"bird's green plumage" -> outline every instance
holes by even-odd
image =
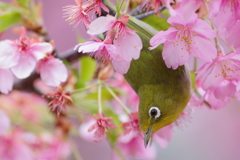
[[[128,82],[139,96],[140,97],[139,110],[139,120],[141,128],[145,131],[147,129],[151,126],[154,132],[163,127],[171,123],[176,120],[179,115],[183,110],[187,104],[191,96],[191,84],[188,70],[186,66],[180,66],[175,70],[166,67],[165,63],[162,57],[162,45],[153,50],[149,50],[150,45],[149,42],[152,37],[157,31],[151,28],[145,24],[136,20],[131,18],[128,23],[127,26],[132,29],[135,30],[140,37],[143,43],[143,47],[141,51],[140,58],[136,60],[132,60],[129,71],[124,75]],[[161,113],[160,118],[156,119],[152,119],[149,115],[149,110],[152,106],[156,106],[160,109]]]

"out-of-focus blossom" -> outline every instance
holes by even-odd
[[[240,25],[240,4],[239,0],[232,1],[230,0],[217,0],[215,1],[211,1],[209,5],[210,5],[211,8],[210,13],[210,18],[213,20],[214,24],[218,31],[219,35],[221,38],[225,38],[228,45],[233,47],[236,49],[240,47],[240,43],[238,37],[238,36],[240,33],[239,29]]]
[[[117,141],[116,146],[118,148],[119,148],[124,157],[131,157],[131,156],[142,159],[154,159],[156,155],[156,149],[153,147],[144,148],[143,141],[143,136],[139,126],[138,119],[138,112],[135,112],[130,115],[130,119],[129,121],[122,124],[123,128],[124,126],[124,131],[122,135],[120,135]],[[119,156],[115,154],[114,157],[115,160],[119,160]]]
[[[145,148],[143,144],[143,139],[139,137],[135,137],[130,140],[131,141],[125,142],[117,141],[116,146],[121,152],[122,153],[124,157],[136,157],[138,159],[147,160],[151,160],[156,158],[156,156],[157,152],[155,147],[151,147]],[[121,160],[120,156],[118,156],[115,152],[114,156],[114,160]]]
[[[22,29],[21,32],[20,39],[15,41],[7,40],[1,41],[0,44],[0,68],[5,69],[9,69],[10,67],[14,75],[18,78],[25,78],[29,76],[34,69],[36,65],[37,61],[45,57],[46,53],[51,52],[53,48],[51,44],[43,42],[37,42],[36,40],[28,39],[28,37],[26,37],[26,34],[24,29]]]
[[[102,141],[105,137],[105,133],[107,132],[109,128],[116,128],[118,127],[113,124],[112,124],[108,122],[112,120],[112,118],[108,117],[103,117],[105,116],[101,113],[94,115],[94,117],[96,120],[96,122],[91,126],[90,127],[88,130],[88,132],[90,132],[94,131],[93,140],[97,142],[98,142]]]
[[[67,80],[67,76],[68,76],[67,70],[65,66],[61,60],[55,58],[51,55],[47,55],[47,56],[39,61],[38,67],[38,71],[40,74],[41,78],[44,82],[46,84],[50,86],[54,86],[55,87],[60,85],[62,81],[63,82],[65,82]]]
[[[23,133],[18,131],[15,131],[15,130],[9,134],[4,135],[0,136],[0,156],[2,160],[33,160],[33,152],[24,140],[23,137]]]
[[[13,123],[17,121],[21,121],[23,123],[27,121],[28,122],[28,126],[30,126],[29,122],[33,123],[37,123],[41,122],[45,117],[46,119],[46,115],[43,116],[44,112],[47,113],[49,112],[42,107],[47,105],[47,103],[41,96],[31,93],[29,93],[21,91],[13,91],[7,95],[0,95],[0,103],[1,101],[0,108],[2,108],[7,113]]]
[[[10,121],[8,117],[3,110],[0,109],[0,136],[5,134],[10,127]]]
[[[8,94],[12,89],[14,81],[14,78],[12,73],[10,69],[1,69],[0,67],[0,92],[5,93],[3,94]]]
[[[99,14],[97,15],[101,15],[101,7],[104,11],[109,12],[109,10],[102,2],[102,0],[89,0],[82,4],[82,0],[75,0],[75,1],[77,5],[71,5],[64,7],[64,17],[68,18],[66,20],[67,22],[68,20],[70,24],[73,24],[78,25],[81,21],[87,27],[91,22],[89,18],[88,13],[89,12],[93,10],[94,10]]]
[[[215,87],[219,85],[223,80],[235,80],[233,79],[239,80],[240,78],[240,57],[239,55],[235,53],[232,53],[225,56],[220,56],[213,61],[205,64],[196,72],[197,74],[196,80],[198,81],[202,81],[202,88],[206,90],[207,89],[211,89],[211,88],[215,89]]]
[[[26,138],[29,146],[30,146],[34,154],[35,160],[59,160],[65,158],[70,155],[71,152],[69,144],[59,135],[57,135],[45,133],[46,134],[38,135],[40,136],[32,135],[32,137]]]
[[[166,31],[161,31],[156,34],[150,41],[151,46],[150,49],[153,49],[164,42],[164,46],[163,50],[162,55],[167,67],[170,68],[175,69],[179,66],[183,65],[188,61],[189,55],[193,54],[192,55],[200,59],[208,62],[212,61],[212,59],[216,57],[217,51],[215,47],[209,39],[210,38],[214,38],[216,35],[215,31],[205,21],[198,19],[196,13],[187,20],[185,20],[179,15],[174,16],[169,18],[167,22],[174,26],[170,28]]]
[[[118,73],[116,73],[113,75],[114,79],[113,80],[109,80],[105,82],[110,86],[114,87],[119,88],[125,92],[127,96],[124,96],[124,95],[120,97],[122,101],[126,103],[133,112],[136,112],[138,109],[139,100],[139,96],[136,93],[128,83],[125,79],[124,76]],[[115,104],[114,103],[114,108],[119,105]],[[118,107],[121,108],[122,110],[122,107]]]
[[[170,140],[171,140],[172,136],[172,124],[171,124],[169,125],[168,125],[155,132],[153,135],[153,139],[157,144],[163,148],[166,148],[167,145]]]
[[[50,110],[55,111],[58,115],[63,111],[61,110],[66,110],[67,108],[66,104],[68,103],[72,103],[73,102],[71,97],[70,96],[70,92],[66,91],[63,91],[62,87],[59,86],[56,91],[49,92],[44,95],[45,96],[48,98],[50,98],[53,100],[47,105],[50,106]]]
[[[116,19],[116,18],[111,16],[105,17],[100,17],[95,20],[90,24],[89,29],[86,33],[93,35],[99,34],[107,31],[106,36],[104,42],[96,41],[98,42],[87,42],[83,44],[80,44],[76,47],[80,46],[79,51],[83,51],[84,53],[89,52],[93,55],[93,52],[97,53],[97,57],[101,54],[100,58],[105,60],[104,57],[108,62],[108,60],[112,62],[114,69],[121,74],[125,74],[128,70],[130,66],[131,59],[138,59],[140,55],[140,51],[142,48],[142,43],[140,37],[132,30],[126,26],[129,17],[124,15],[120,19]]]
[[[124,131],[122,135],[119,137],[119,141],[127,143],[133,139],[133,138],[138,137],[143,137],[143,135],[141,133],[138,121],[138,112],[135,112],[130,115],[130,120],[131,121],[125,122],[121,125],[124,127]]]
[[[148,10],[150,9],[154,9],[155,14],[156,13],[159,11],[159,7],[162,5],[163,5],[167,8],[168,8],[169,11],[171,15],[175,15],[176,14],[174,10],[173,9],[170,4],[175,2],[172,0],[145,0],[144,9]]]

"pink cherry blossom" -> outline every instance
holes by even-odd
[[[202,87],[202,81],[196,81],[196,84],[197,90],[199,93],[201,97],[198,102],[199,105],[207,107],[207,108],[216,110],[224,108],[229,101],[231,99],[227,97],[224,99],[219,99],[215,97],[214,90],[215,88],[204,90]]]
[[[99,34],[104,32],[107,31],[106,36],[105,42],[107,42],[107,44],[113,44],[116,48],[114,52],[114,54],[111,54],[113,66],[119,73],[124,74],[127,72],[130,66],[130,63],[132,59],[138,59],[140,55],[140,51],[142,48],[142,43],[140,38],[136,33],[136,32],[125,26],[128,20],[128,16],[122,15],[123,16],[119,19],[115,19],[117,18],[111,16],[105,17],[100,17],[95,20],[90,24],[89,29],[86,33],[93,35]]]
[[[176,13],[174,14],[180,14],[183,18],[184,19],[186,20],[190,18],[199,8],[202,2],[202,0],[177,0],[180,2],[174,9]]]
[[[143,139],[138,137],[133,137],[129,142],[125,143],[126,142],[117,141],[116,146],[120,150],[124,157],[135,157],[139,159],[150,160],[155,159],[156,157],[157,152],[155,147],[151,147],[145,148],[143,144]],[[121,160],[121,158],[117,156],[119,155],[114,154],[114,160]]]
[[[210,18],[213,20],[214,24],[218,31],[221,38],[225,38],[226,41],[228,45],[233,47],[236,49],[240,47],[240,43],[237,35],[239,35],[240,33],[239,29],[240,25],[240,1],[238,0],[233,1],[231,0],[216,0],[218,1],[214,1],[210,2],[210,7],[214,9],[211,9],[210,12]]]
[[[94,117],[96,120],[95,124],[92,125],[88,130],[88,132],[90,132],[94,131],[94,141],[99,142],[103,140],[105,136],[105,132],[110,128],[116,128],[118,127],[113,124],[112,124],[108,122],[112,120],[112,118],[106,117],[101,113],[100,113],[96,115],[94,115]]]
[[[101,7],[104,11],[109,12],[109,10],[102,2],[102,0],[89,0],[82,4],[82,0],[75,0],[75,1],[77,5],[71,5],[64,7],[64,11],[63,9],[64,12],[65,10],[64,17],[67,17],[66,21],[69,21],[70,24],[75,24],[75,26],[79,24],[81,21],[87,28],[91,22],[89,18],[88,13],[89,12],[93,10],[94,10],[99,14],[97,15],[101,15]]]
[[[215,87],[219,85],[223,80],[235,80],[233,79],[239,80],[240,78],[240,57],[239,55],[235,53],[232,53],[225,56],[220,56],[213,61],[212,62],[208,62],[205,64],[196,72],[197,74],[196,80],[198,81],[202,81],[202,88],[206,90],[206,89],[210,89]]]
[[[29,76],[34,69],[36,65],[37,61],[45,57],[46,52],[51,52],[53,48],[51,44],[43,42],[41,43],[31,39],[27,39],[25,31],[23,28],[21,31],[21,35],[19,40],[12,41],[8,40],[2,41],[0,43],[0,68],[5,69],[11,68],[12,71],[14,75],[18,78],[25,78]]]
[[[41,78],[44,82],[46,84],[50,86],[54,86],[55,87],[60,85],[61,83],[66,81],[68,76],[67,70],[65,66],[61,60],[55,58],[51,55],[47,55],[47,56],[39,61],[38,67],[38,71],[40,74]]]
[[[71,97],[70,96],[70,92],[66,91],[63,91],[62,87],[59,86],[56,91],[49,92],[44,95],[45,96],[48,98],[50,98],[53,100],[47,105],[50,106],[50,110],[55,111],[56,111],[57,115],[58,115],[63,111],[61,110],[65,110],[67,109],[67,105],[68,103],[72,103],[73,102]]]
[[[32,151],[26,143],[23,138],[23,133],[18,133],[18,131],[14,131],[11,133],[6,135],[0,136],[0,155],[1,159],[6,160],[33,160],[33,153]]]
[[[6,114],[1,108],[0,111],[0,136],[5,134],[10,127],[10,120]]]
[[[172,0],[145,0],[144,9],[148,10],[150,9],[154,9],[155,14],[156,13],[159,11],[159,7],[162,5],[166,6],[166,9],[167,7],[171,15],[175,15],[175,11],[173,9],[170,4],[175,2]]]
[[[207,61],[212,61],[212,59],[216,57],[217,53],[216,49],[212,43],[208,38],[214,38],[216,35],[215,31],[204,21],[200,19],[198,19],[196,13],[187,20],[184,20],[179,14],[169,18],[167,22],[174,26],[170,28],[166,31],[161,31],[156,34],[150,41],[151,46],[150,49],[153,49],[164,42],[164,46],[163,50],[162,55],[167,67],[175,69],[179,66],[184,65],[188,60],[190,54],[202,60]]]
[[[90,53],[90,56],[94,56],[97,57],[103,61],[112,61],[116,54],[116,47],[114,45],[110,44],[107,43],[107,41],[103,41],[103,42],[100,40],[96,41],[90,41],[83,43],[78,44],[75,48],[76,50],[78,47],[78,52],[86,53]]]
[[[162,148],[166,148],[166,147],[168,143],[172,138],[172,124],[171,124],[169,125],[168,125],[162,128],[154,133],[153,136],[154,141],[159,144]]]
[[[122,135],[119,137],[119,141],[126,143],[130,142],[133,138],[138,137],[139,137],[143,138],[142,131],[141,133],[140,127],[138,121],[138,112],[135,112],[130,115],[130,121],[122,123],[123,128],[124,126],[124,131]]]
[[[0,91],[5,94],[8,94],[12,89],[14,81],[14,78],[12,73],[10,69],[1,69],[0,67]]]
[[[45,135],[36,136],[30,139],[29,144],[32,148],[34,152],[34,154],[35,160],[58,160],[63,159],[69,156],[71,152],[70,147],[66,140],[64,140],[62,136],[54,134],[46,134],[45,132]]]

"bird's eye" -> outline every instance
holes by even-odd
[[[159,118],[161,114],[160,109],[157,107],[151,107],[149,110],[149,116],[155,119]]]

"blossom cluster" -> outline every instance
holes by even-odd
[[[0,41],[0,91],[6,94],[11,91],[13,86],[14,80],[14,76],[20,79],[28,78],[37,65],[37,71],[40,75],[45,84],[51,86],[58,86],[62,82],[66,81],[67,77],[67,70],[65,66],[61,60],[57,59],[51,54],[53,50],[52,44],[45,42],[41,42],[37,40],[28,38],[26,35],[26,30],[23,28],[21,28],[20,38],[16,40],[8,40]]]

